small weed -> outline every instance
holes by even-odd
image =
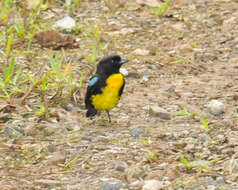
[[[187,170],[191,170],[194,166],[191,162],[190,164],[189,162],[186,158],[181,155],[180,157],[180,161],[184,164]]]
[[[100,25],[96,25],[98,26],[93,26],[91,31],[91,35],[93,39],[92,46],[91,44],[92,55],[90,56],[85,56],[85,57],[89,62],[94,63],[95,63],[99,55],[99,52],[102,51],[102,52],[106,50],[109,46],[109,43],[102,44],[101,42],[102,32]]]
[[[16,73],[17,74],[14,74],[15,64],[15,58],[13,57],[8,65],[6,64],[3,65],[3,72],[1,76],[0,77],[0,97],[3,98],[7,98],[10,102],[10,100],[13,95],[22,94],[23,92],[23,90],[18,86],[19,79],[22,75],[21,68],[18,69]]]
[[[190,39],[189,43],[192,47],[197,48],[198,48],[198,44],[195,42],[191,40]]]
[[[171,64],[187,64],[191,63],[192,65],[193,61],[192,58],[188,56],[187,57],[179,55],[178,53],[176,56],[176,60],[171,62]]]
[[[195,113],[192,113],[182,109],[182,110],[179,111],[175,114],[178,116],[188,116],[192,118],[193,118],[199,114]]]
[[[141,138],[140,141],[141,142],[145,144],[150,145],[152,144],[152,142],[150,138],[149,139]]]
[[[156,16],[163,17],[168,9],[169,5],[171,0],[169,0],[165,1],[160,7],[151,7],[155,15]]]
[[[211,129],[210,128],[208,123],[203,117],[201,120],[204,127],[207,132]]]
[[[188,161],[184,156],[180,155],[180,160],[185,166],[187,170],[190,170],[195,169],[197,171],[197,175],[199,176],[204,172],[211,172],[211,170],[209,166],[210,165],[215,162],[219,161],[221,159],[216,159],[209,161],[200,160],[191,162]]]
[[[156,160],[157,160],[159,155],[161,155],[157,152],[155,152],[147,151],[146,154],[146,161],[150,163],[156,162]]]

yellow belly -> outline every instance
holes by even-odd
[[[106,81],[107,86],[102,89],[102,94],[93,95],[92,98],[92,103],[97,110],[109,110],[116,106],[118,104],[119,98],[119,91],[123,84],[123,75],[119,73],[111,75]]]

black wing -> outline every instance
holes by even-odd
[[[85,99],[85,105],[87,110],[88,110],[86,114],[87,117],[91,117],[95,115],[96,115],[97,111],[92,104],[92,100],[91,99],[92,95],[94,95],[102,93],[102,86],[103,88],[106,84],[105,83],[104,77],[101,76],[97,74],[95,74],[90,80],[89,84],[88,85],[86,94]]]

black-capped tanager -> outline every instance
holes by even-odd
[[[104,110],[106,111],[108,116],[109,122],[111,122],[111,118],[109,112],[109,111],[117,105],[121,95],[122,95],[125,84],[125,80],[123,74],[121,74],[119,70],[122,65],[129,61],[126,59],[122,59],[120,56],[116,55],[111,55],[99,61],[95,75],[90,79],[87,90],[85,98],[85,103],[87,111],[86,116],[87,117],[91,117],[91,118],[97,114],[97,110]]]

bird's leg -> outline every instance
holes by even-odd
[[[111,118],[108,110],[106,110],[108,116],[109,122],[110,124],[111,122]]]

